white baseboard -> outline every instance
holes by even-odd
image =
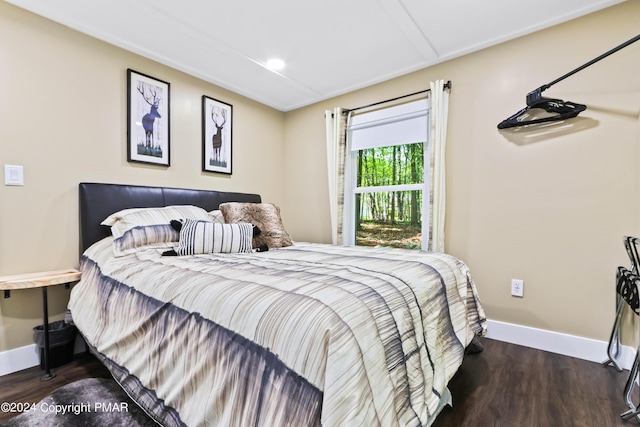
[[[599,363],[607,359],[607,341],[601,341],[550,331],[497,321],[489,320],[487,338],[515,344]],[[0,376],[26,369],[40,364],[38,350],[35,344],[0,352]],[[635,349],[629,346],[621,346],[621,353],[618,363],[623,369],[630,369],[635,355]],[[84,343],[78,336],[75,346],[75,354],[84,351]]]
[[[2,352],[0,352],[0,376],[6,375],[15,372],[40,365],[39,349],[35,343],[29,345]],[[77,334],[74,346],[74,354],[80,353],[85,351],[85,347],[84,340]]]
[[[32,367],[40,364],[38,350],[36,343],[3,352],[0,352],[0,376],[8,374]]]
[[[487,338],[515,344],[599,363],[608,359],[607,353],[608,341],[602,341],[535,328],[502,322],[488,320]],[[630,369],[635,356],[635,348],[628,346],[622,345],[618,365],[624,369]]]

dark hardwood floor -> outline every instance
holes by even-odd
[[[462,426],[485,427],[599,427],[640,425],[635,421],[624,422],[618,415],[625,410],[623,392],[627,371],[620,373],[611,368],[595,363],[483,338],[484,352],[467,355],[461,368],[451,381],[450,387],[453,397],[453,408],[446,407],[434,423],[434,427],[458,427]],[[73,362],[53,370],[57,377],[47,382],[39,381],[43,371],[37,367],[0,377],[0,402],[37,402],[61,385],[89,377],[110,377],[109,372],[91,355],[76,355]],[[17,414],[0,412],[0,424]],[[633,399],[638,402],[638,392]]]
[[[36,403],[61,386],[81,379],[94,377],[111,378],[109,371],[93,356],[89,353],[75,354],[72,362],[51,370],[56,376],[48,381],[39,381],[44,372],[39,366],[31,368],[0,377],[0,402],[31,403]],[[0,425],[18,414],[0,411]]]
[[[635,420],[625,421],[618,415],[626,410],[623,393],[628,371],[618,372],[613,368],[596,363],[489,339],[482,339],[484,352],[467,355],[461,367],[449,384],[453,399],[453,407],[445,407],[432,427],[476,426],[489,427],[590,427],[633,426],[638,424]],[[638,402],[637,391],[634,395],[634,401]]]

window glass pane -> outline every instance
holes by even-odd
[[[421,249],[422,227],[422,190],[412,191],[374,192],[356,194],[356,245],[365,246],[387,246],[414,249]]]
[[[416,184],[423,183],[424,176],[423,172],[424,158],[423,143],[416,143],[385,147],[380,147],[367,149],[358,151],[357,168],[357,187],[363,187],[408,184]]]

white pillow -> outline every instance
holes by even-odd
[[[179,239],[179,233],[170,226],[170,220],[182,220],[187,218],[197,220],[212,221],[206,210],[192,205],[175,205],[177,206],[126,209],[112,214],[103,221],[101,225],[111,226],[111,232],[114,238],[113,244],[114,256],[121,256],[142,249],[154,248],[159,249],[170,249]]]
[[[112,214],[103,221],[101,225],[111,226],[111,230],[114,237],[121,237],[125,231],[138,226],[144,226],[162,224],[169,224],[171,220],[188,219],[211,221],[207,211],[200,207],[189,205],[175,205],[175,206],[144,208],[136,208],[126,209]]]
[[[179,234],[170,224],[156,224],[158,225],[138,226],[126,230],[120,237],[113,239],[113,252],[116,257],[136,252],[142,249],[171,249],[179,239]]]
[[[225,222],[224,216],[220,210],[215,210],[208,212],[211,221],[215,223],[224,224]]]

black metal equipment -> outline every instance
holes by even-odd
[[[640,40],[640,34],[612,49],[564,75],[551,82],[540,87],[528,93],[526,97],[526,107],[501,122],[497,125],[498,129],[502,129],[546,122],[563,120],[576,117],[581,112],[587,109],[586,105],[561,100],[542,97],[541,93],[553,85],[610,55],[635,42]],[[530,110],[539,109],[551,114],[538,117]]]
[[[603,362],[604,365],[614,366],[618,371],[622,371],[619,361],[622,351],[622,346],[620,340],[622,325],[622,319],[625,306],[629,306],[635,315],[640,315],[640,252],[638,248],[640,244],[640,239],[632,236],[624,236],[624,245],[631,262],[630,269],[619,265],[616,275],[616,314],[607,350],[608,359]],[[640,404],[636,405],[633,399],[637,394],[637,387],[640,376],[640,345],[638,345],[634,359],[628,375],[623,394],[627,410],[619,415],[625,420],[631,420],[640,421]]]

